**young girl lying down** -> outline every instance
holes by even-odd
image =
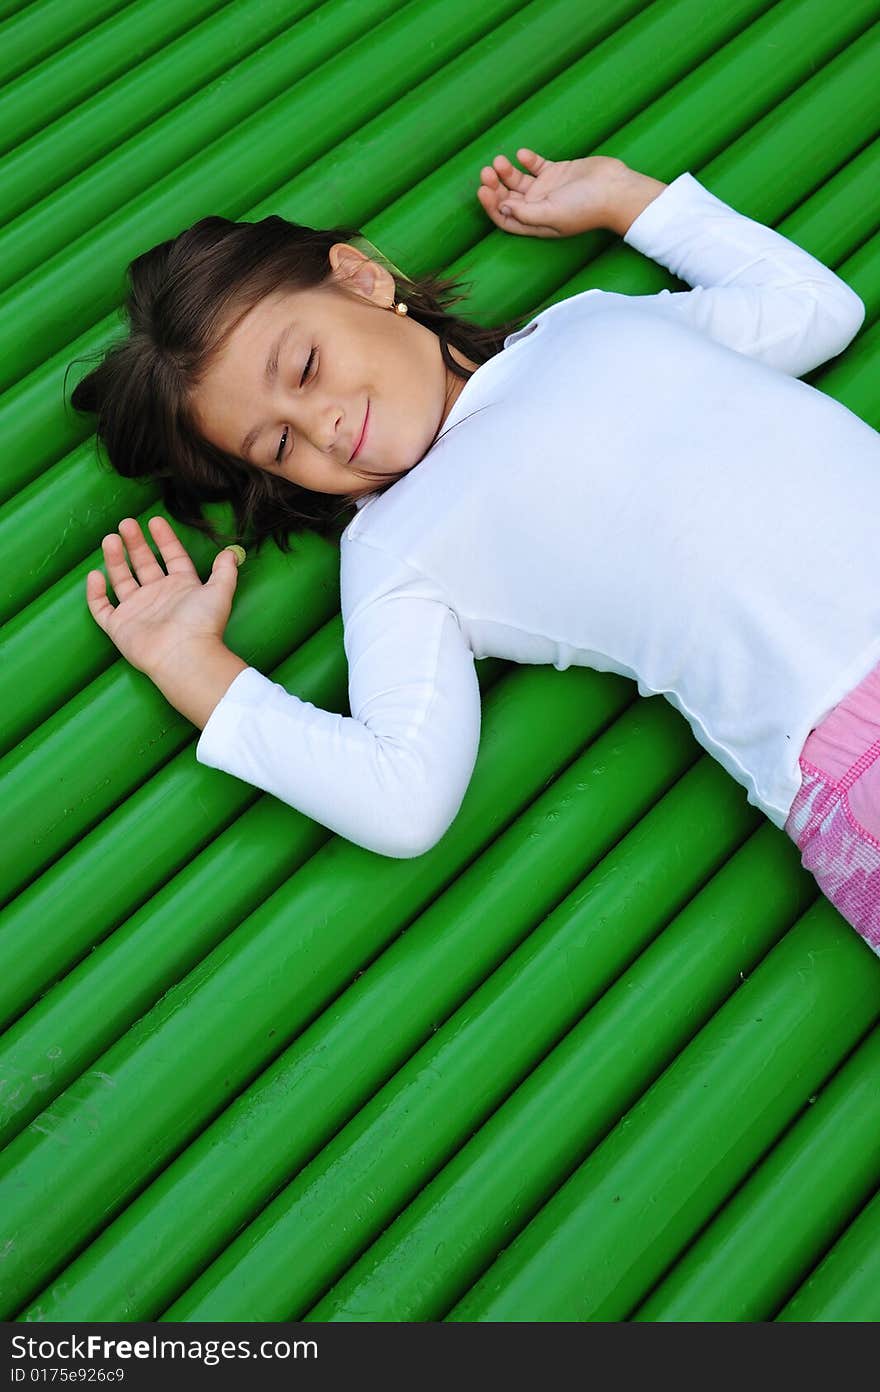
[[[864,303],[838,276],[782,235],[735,211],[685,171],[667,185],[606,155],[556,162],[522,147],[517,168],[502,154],[482,170],[477,197],[492,222],[510,234],[557,238],[604,226],[695,288],[640,296],[591,289],[556,302],[514,332],[476,326],[451,314],[438,278],[405,283],[339,233],[269,218],[249,225],[210,216],[131,263],[130,332],[74,390],[73,405],[96,413],[98,434],[120,473],[156,475],[173,517],[200,525],[202,501],[229,500],[243,535],[283,537],[293,526],[326,528],[348,508],[340,543],[342,608],[351,715],[343,718],[293,696],[224,645],[242,548],[220,550],[205,584],[172,526],[160,516],[148,522],[164,568],[133,518],[102,540],[113,605],[101,570],[88,573],[86,599],[96,623],[201,731],[195,757],[265,790],[356,843],[390,857],[416,857],[435,845],[455,818],[474,768],[481,726],[475,658],[587,666],[633,678],[641,695],[662,694],[685,716],[700,744],[747,790],[747,798],[794,839],[823,893],[880,954],[880,595],[875,554],[880,498],[880,438],[856,414],[797,378],[843,351],[863,324]]]

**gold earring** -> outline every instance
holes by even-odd
[[[406,303],[401,301],[402,302],[392,302],[392,307],[397,314],[402,316],[408,314],[408,307]]]

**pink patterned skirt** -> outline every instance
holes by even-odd
[[[802,865],[812,873],[824,895],[865,940],[874,952],[880,956],[880,663],[824,719],[808,736],[799,758],[803,781],[790,809],[784,828],[801,851]]]

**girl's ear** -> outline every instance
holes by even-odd
[[[333,277],[338,283],[351,289],[365,298],[384,307],[393,302],[395,291],[394,279],[388,271],[349,243],[335,243],[330,249],[329,256]]]

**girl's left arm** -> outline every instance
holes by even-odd
[[[794,376],[800,376],[843,351],[856,335],[866,316],[862,299],[829,268],[780,233],[740,213],[705,188],[691,173],[685,171],[652,198],[623,233],[624,241],[695,288],[685,291],[663,290],[654,295],[633,297],[639,304],[692,325],[723,344]]]

